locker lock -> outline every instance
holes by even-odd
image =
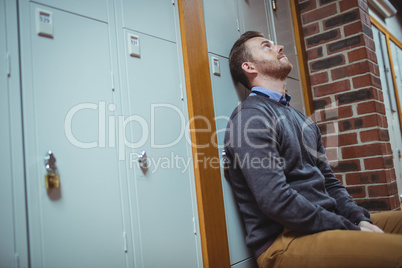
[[[46,154],[44,158],[45,166],[47,173],[45,176],[45,183],[46,189],[59,188],[60,188],[60,180],[58,171],[55,163],[56,159],[53,153],[49,150]]]
[[[276,2],[278,1],[274,0],[271,0],[272,6],[272,8],[275,12],[277,8]]]

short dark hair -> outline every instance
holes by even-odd
[[[253,38],[258,37],[264,37],[261,32],[253,31],[247,31],[241,35],[239,39],[235,42],[230,52],[229,57],[229,65],[231,74],[236,83],[238,82],[245,86],[247,89],[251,90],[251,85],[247,77],[243,71],[241,65],[245,62],[253,60],[252,56],[249,50],[245,45],[245,42]]]

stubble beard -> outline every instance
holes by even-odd
[[[285,61],[281,61],[280,59],[276,62],[264,60],[260,61],[255,61],[255,63],[260,73],[275,80],[281,80],[281,81],[285,80],[287,76],[290,72],[292,70],[293,66],[287,59],[285,63]]]

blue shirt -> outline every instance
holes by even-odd
[[[285,96],[275,91],[262,87],[252,87],[251,92],[249,96],[262,95],[257,93],[261,93],[267,97],[277,102],[279,102],[286,106],[289,106],[289,103],[291,99],[291,97],[289,94],[285,93]]]

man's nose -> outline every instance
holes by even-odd
[[[283,53],[284,48],[285,47],[281,45],[277,45],[277,52],[279,53]]]

